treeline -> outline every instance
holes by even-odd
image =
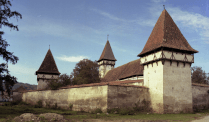
[[[206,72],[202,70],[202,67],[201,67],[193,66],[195,67],[191,67],[191,75],[192,83],[193,83],[207,84],[208,86],[209,82],[209,73],[204,73]]]
[[[48,82],[48,87],[45,89],[50,89],[54,90],[64,86],[71,85],[79,85],[83,84],[98,83],[100,82],[99,69],[99,64],[98,66],[97,61],[93,61],[86,59],[84,59],[82,60],[76,64],[75,68],[74,68],[72,73],[71,74],[71,75],[64,74],[60,75],[58,79],[56,80],[52,80]]]

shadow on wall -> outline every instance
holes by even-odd
[[[200,84],[194,84],[193,82],[192,90],[193,94],[192,92],[193,98],[193,110],[196,111],[200,111],[205,109],[209,109],[209,85],[204,85],[204,86]]]

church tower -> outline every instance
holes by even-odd
[[[37,90],[44,89],[47,87],[47,83],[46,81],[54,79],[57,79],[59,77],[60,73],[61,72],[59,72],[54,59],[50,49],[49,49],[39,69],[37,70],[39,71],[36,71],[38,86],[37,85]]]
[[[116,59],[115,58],[110,45],[109,41],[107,40],[106,44],[102,53],[99,60],[97,61],[99,66],[99,70],[100,76],[102,79],[108,71],[113,69],[115,64]]]
[[[189,112],[193,112],[192,97],[191,72],[190,68],[192,63],[194,63],[194,53],[197,53],[198,51],[193,49],[187,41],[167,11],[164,9],[161,14],[156,23],[142,51],[138,56],[141,57],[141,63],[144,67],[144,86],[147,86],[149,89],[151,101],[151,105],[154,111],[158,113],[172,113]]]

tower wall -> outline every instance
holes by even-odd
[[[99,68],[99,72],[101,76],[101,78],[103,78],[107,72],[113,69],[114,67],[110,65],[101,65]]]
[[[187,54],[177,53],[166,51],[160,51],[153,54],[151,54],[142,58],[141,60],[144,65],[144,85],[148,87],[150,89],[151,105],[154,111],[158,113],[173,113],[188,112],[192,112],[192,100],[191,79],[191,74],[190,65],[193,61],[193,55]],[[156,60],[161,58],[165,59],[169,59],[164,61],[158,60]],[[179,62],[185,60],[187,60],[187,63]],[[172,56],[173,54],[174,59],[173,61]],[[151,62],[149,63],[145,63],[147,62]],[[179,61],[178,63],[176,62]],[[186,55],[186,59],[185,58]]]
[[[158,67],[156,63],[153,63],[153,67],[152,68],[152,64],[146,65],[144,65],[144,86],[148,87],[149,89],[151,101],[151,106],[154,112],[155,111],[157,113],[161,113],[165,112],[163,110],[163,66],[161,62],[162,61],[158,61]]]
[[[163,67],[163,94],[164,112],[167,113],[173,113],[188,112],[192,112],[193,107],[192,106],[192,93],[191,74],[190,65],[189,63],[185,63],[185,67],[184,64],[180,62],[178,66],[177,67],[177,62],[172,62],[171,66],[170,63],[170,61],[166,61]]]
[[[38,82],[37,80],[38,83],[37,90],[44,89],[47,87],[48,83],[46,82],[49,80],[56,79],[60,76],[59,75],[55,75],[45,74],[37,74],[37,76]]]
[[[99,65],[99,69],[100,77],[103,78],[106,74],[106,73],[114,68],[115,62],[116,61],[101,61],[97,64]]]
[[[40,79],[38,82],[37,90],[45,89],[47,87],[47,83],[46,80]]]

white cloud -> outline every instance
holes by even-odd
[[[150,0],[153,2],[157,3],[166,2],[166,0]]]
[[[70,62],[79,62],[79,61],[84,59],[88,59],[88,57],[86,56],[72,56],[68,57],[64,55],[60,57],[56,57],[60,60]]]
[[[120,18],[117,17],[106,12],[96,9],[90,9],[97,13],[99,13],[99,14],[104,16],[110,19],[118,21],[127,22],[127,20]]]
[[[166,9],[177,25],[178,26],[185,27],[189,30],[193,30],[197,32],[197,34],[201,36],[201,38],[197,40],[203,39],[201,40],[203,40],[208,43],[209,43],[209,34],[208,36],[209,30],[209,17],[204,16],[198,13],[193,12],[189,11],[185,11],[178,7],[173,7],[169,5],[168,4]],[[146,20],[141,19],[143,20],[138,21],[138,25],[139,24],[143,26],[149,26],[153,27],[157,21],[156,18],[159,18],[160,15],[163,9],[163,8],[162,4],[158,3],[151,3],[149,8],[148,8],[150,16],[151,14],[153,18]],[[159,0],[152,0],[156,2]]]
[[[32,75],[30,74],[34,75],[34,73],[35,73],[37,69],[31,68],[26,67],[21,65],[15,64],[16,65],[10,64],[8,64],[8,68],[10,72],[11,70],[11,73],[19,74],[24,75],[22,74]]]
[[[155,23],[156,25],[156,20],[152,19],[142,20],[141,18],[139,21],[138,19],[136,23],[142,26],[147,26],[154,27]]]
[[[208,36],[209,30],[209,18],[200,14],[197,13],[184,11],[178,8],[171,8],[170,7],[169,12],[176,23],[177,22],[181,23],[182,26],[185,26],[192,30],[194,30],[200,35],[202,40],[205,40],[209,42],[209,34]]]
[[[87,37],[83,34],[89,35],[92,33],[100,34],[102,33],[101,31],[91,27],[78,23],[71,21],[60,23],[58,23],[50,19],[46,18],[35,18],[31,16],[26,16],[26,19],[23,21],[25,22],[21,27],[21,33],[25,33],[22,35],[27,36],[38,36],[47,34],[48,35],[60,37],[64,37],[70,39],[81,41]],[[36,22],[33,21],[36,20]]]

